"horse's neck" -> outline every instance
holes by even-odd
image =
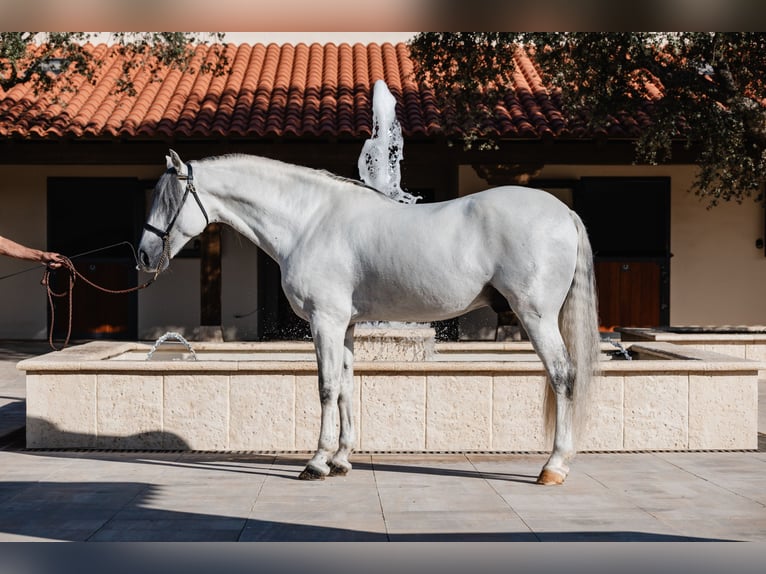
[[[287,256],[316,213],[326,201],[324,186],[319,186],[299,168],[285,164],[241,160],[231,166],[212,163],[205,173],[203,187],[215,200],[214,218],[234,228],[278,261]]]

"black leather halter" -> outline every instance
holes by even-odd
[[[187,181],[184,193],[176,211],[165,230],[163,231],[146,222],[142,228],[157,235],[163,242],[167,240],[184,205],[188,195],[191,193],[205,218],[207,224],[211,223],[195,188],[193,181],[193,170],[191,164],[186,164],[187,168],[187,175],[178,174],[174,167],[170,169],[176,173],[176,175],[179,181]]]

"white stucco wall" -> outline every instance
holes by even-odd
[[[1,166],[0,174],[0,235],[31,247],[44,249],[46,245],[46,195],[45,176],[42,170]],[[44,267],[32,262],[0,257],[0,277],[29,269],[30,271],[0,280],[0,338],[47,339],[46,325],[47,319],[47,299],[45,289],[40,284]]]
[[[671,203],[671,251],[674,256],[671,260],[671,323],[677,325],[766,325],[766,298],[763,293],[766,282],[766,258],[763,248],[756,248],[756,240],[765,238],[763,206],[747,199],[743,204],[725,203],[709,210],[694,194],[687,192],[691,184],[693,171],[687,170],[674,176]]]

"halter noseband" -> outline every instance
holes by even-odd
[[[191,193],[199,207],[206,221],[206,224],[210,224],[208,216],[200,199],[193,183],[193,171],[191,163],[187,163],[187,175],[180,174],[173,168],[170,169],[176,172],[177,179],[180,181],[187,181],[184,193],[177,209],[165,231],[163,231],[146,222],[142,228],[157,235],[163,242],[167,241],[171,231],[184,205],[188,195]]]

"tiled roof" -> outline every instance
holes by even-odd
[[[207,73],[185,74],[175,70],[161,72],[160,81],[149,81],[148,74],[139,72],[134,80],[136,95],[111,93],[124,63],[116,48],[105,45],[87,46],[104,63],[93,83],[79,78],[76,91],[35,95],[30,85],[22,84],[0,94],[0,137],[25,138],[149,138],[156,137],[205,138],[212,137],[285,138],[302,136],[367,138],[372,131],[372,85],[382,78],[398,100],[397,113],[405,137],[457,136],[459,132],[437,107],[431,90],[418,85],[413,78],[413,64],[406,44],[331,44],[222,45],[229,62],[226,73],[218,76]],[[483,127],[492,136],[538,138],[589,135],[574,125],[569,131],[555,99],[550,96],[530,58],[520,50],[515,57],[514,87],[495,109],[494,121]],[[609,136],[635,135],[638,124],[631,118],[615,123]],[[209,45],[196,46],[193,67],[205,61],[214,62],[217,57]]]

